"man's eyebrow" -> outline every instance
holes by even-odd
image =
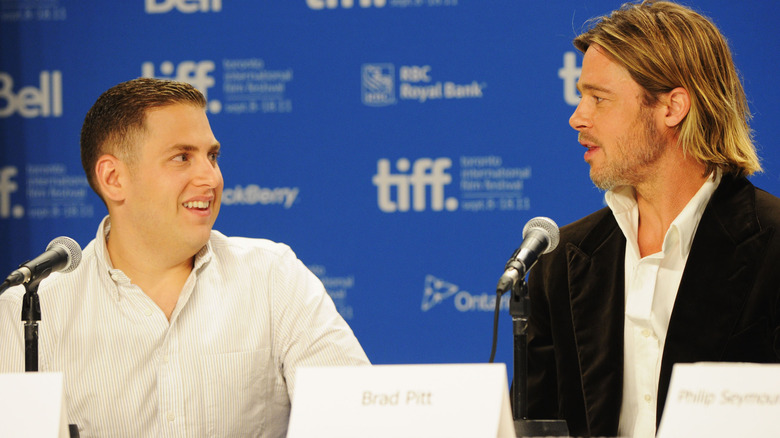
[[[199,149],[198,147],[190,144],[181,143],[175,144],[167,148],[167,151],[179,151],[190,152],[195,151]],[[221,147],[220,143],[217,142],[212,145],[208,147],[209,151],[219,151]]]
[[[578,82],[576,85],[577,90],[582,93],[584,91],[599,92],[603,93],[614,94],[614,92],[607,88],[592,84],[582,84]]]

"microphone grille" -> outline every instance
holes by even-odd
[[[533,229],[539,230],[545,233],[549,239],[549,244],[547,248],[543,253],[544,254],[551,252],[558,246],[560,238],[560,234],[558,226],[552,219],[545,217],[537,217],[528,221],[523,230],[523,238],[525,239],[527,233]]]
[[[66,266],[59,272],[65,273],[73,271],[79,264],[81,260],[82,254],[81,248],[77,242],[71,238],[65,236],[61,236],[52,240],[48,245],[46,249],[47,251],[55,247],[59,247],[64,249],[69,257]]]

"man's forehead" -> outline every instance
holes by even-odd
[[[587,50],[584,55],[580,77],[577,83],[578,90],[583,91],[596,91],[608,93],[615,93],[621,88],[627,86],[632,88],[639,87],[625,67],[616,61],[598,44],[592,44]]]

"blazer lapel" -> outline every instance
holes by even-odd
[[[609,212],[578,245],[570,243],[567,247],[567,258],[569,265],[569,289],[575,341],[578,347],[580,371],[586,415],[590,430],[617,430],[622,397],[624,309],[624,266],[625,238]]]
[[[725,175],[703,215],[696,233],[677,294],[666,337],[659,380],[657,414],[657,423],[660,421],[667,394],[673,364],[679,362],[712,361],[722,360],[723,349],[739,317],[743,303],[754,282],[759,264],[758,259],[765,250],[768,230],[761,232],[755,213],[754,187],[744,179],[735,180]]]

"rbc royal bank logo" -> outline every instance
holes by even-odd
[[[355,0],[306,0],[307,6],[311,9],[315,10],[343,8],[347,9],[351,8],[356,4]],[[386,6],[386,0],[358,0],[358,3],[361,8],[375,7],[380,8]]]
[[[185,61],[181,62],[177,65],[169,61],[165,61],[160,64],[159,75],[155,72],[155,65],[151,62],[144,62],[142,65],[142,76],[147,78],[170,79],[189,83],[203,94],[208,103],[208,110],[212,113],[217,113],[221,112],[222,106],[220,101],[216,100],[208,101],[208,90],[215,85],[215,79],[211,74],[215,69],[215,64],[211,59],[198,62],[192,61]]]
[[[24,213],[24,208],[20,205],[12,206],[11,195],[12,194],[18,191],[18,184],[14,181],[14,177],[18,175],[18,168],[11,166],[0,168],[0,219],[5,219],[10,217],[19,218],[23,217]]]
[[[392,173],[390,161],[386,159],[379,159],[377,165],[377,173],[373,178],[373,184],[377,186],[377,200],[380,210],[387,213],[398,212],[405,212],[412,208],[417,212],[425,211],[428,207],[428,193],[430,193],[430,209],[434,211],[441,211],[446,208],[447,212],[457,210],[458,206],[458,198],[451,197],[445,199],[445,187],[452,182],[452,176],[446,171],[452,167],[452,162],[450,158],[420,158],[411,163],[407,158],[400,158],[395,165],[396,173]],[[393,199],[392,192],[397,196]]]
[[[14,91],[14,79],[7,72],[0,72],[0,118],[9,117],[15,113],[25,118],[50,117],[61,117],[63,112],[63,102],[62,75],[60,71],[40,71],[38,86],[26,86]]]
[[[384,63],[386,64],[365,64],[362,68],[362,100],[365,105],[374,106],[386,106],[396,103],[395,96],[395,83],[394,74],[395,68],[393,64]]]
[[[149,14],[158,14],[171,12],[174,8],[183,13],[210,12],[219,12],[222,8],[222,0],[145,0],[145,11]]]

